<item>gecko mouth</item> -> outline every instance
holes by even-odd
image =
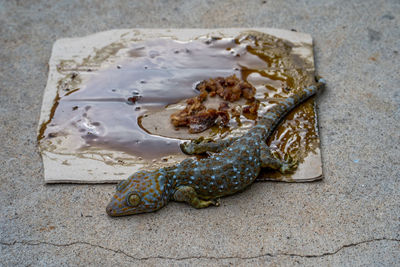
[[[115,212],[115,209],[114,211],[111,204],[113,203],[109,203],[107,207],[106,206],[106,211],[109,216],[114,216],[112,217],[117,216],[119,215]]]
[[[111,201],[111,204],[110,202],[106,208],[106,211],[109,216],[114,217],[124,216],[134,214],[127,211],[124,212],[118,209],[116,209],[113,207],[113,203]]]
[[[117,204],[114,200],[113,202],[114,198],[112,201],[110,201],[106,208],[106,211],[108,215],[113,217],[120,216],[129,215],[129,211],[123,210],[122,211],[122,207],[120,208],[118,208]]]

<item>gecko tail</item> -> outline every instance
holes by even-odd
[[[320,77],[316,77],[316,84],[310,86],[302,89],[299,93],[288,97],[284,99],[271,108],[263,117],[258,123],[258,125],[266,129],[267,133],[267,136],[269,136],[282,119],[284,117],[293,109],[300,104],[314,95],[325,87],[326,83],[325,79]]]

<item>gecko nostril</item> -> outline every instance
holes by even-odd
[[[109,216],[113,216],[115,214],[113,209],[112,208],[110,203],[106,208],[106,212]]]

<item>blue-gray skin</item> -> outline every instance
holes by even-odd
[[[242,137],[226,139],[214,142],[206,141],[194,142],[183,144],[182,149],[189,154],[196,154],[208,151],[217,152],[204,159],[187,159],[174,166],[151,171],[139,171],[117,185],[117,191],[106,208],[107,213],[111,216],[121,216],[155,211],[163,207],[171,200],[186,202],[196,208],[204,208],[212,205],[219,206],[218,198],[233,194],[244,189],[254,181],[262,168],[270,168],[284,173],[292,171],[298,166],[296,161],[283,161],[276,158],[270,153],[270,148],[266,145],[266,141],[280,121],[288,112],[323,88],[326,82],[320,78],[316,84],[302,90],[299,94],[288,97],[272,107],[258,123],[258,124]]]

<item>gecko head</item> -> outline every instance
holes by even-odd
[[[141,171],[132,175],[127,179],[119,183],[116,188],[116,192],[109,203],[106,209],[108,215],[113,216],[120,216],[136,214],[155,211],[165,206],[168,200],[168,195],[166,194],[167,182],[166,174],[161,169],[156,171]]]

